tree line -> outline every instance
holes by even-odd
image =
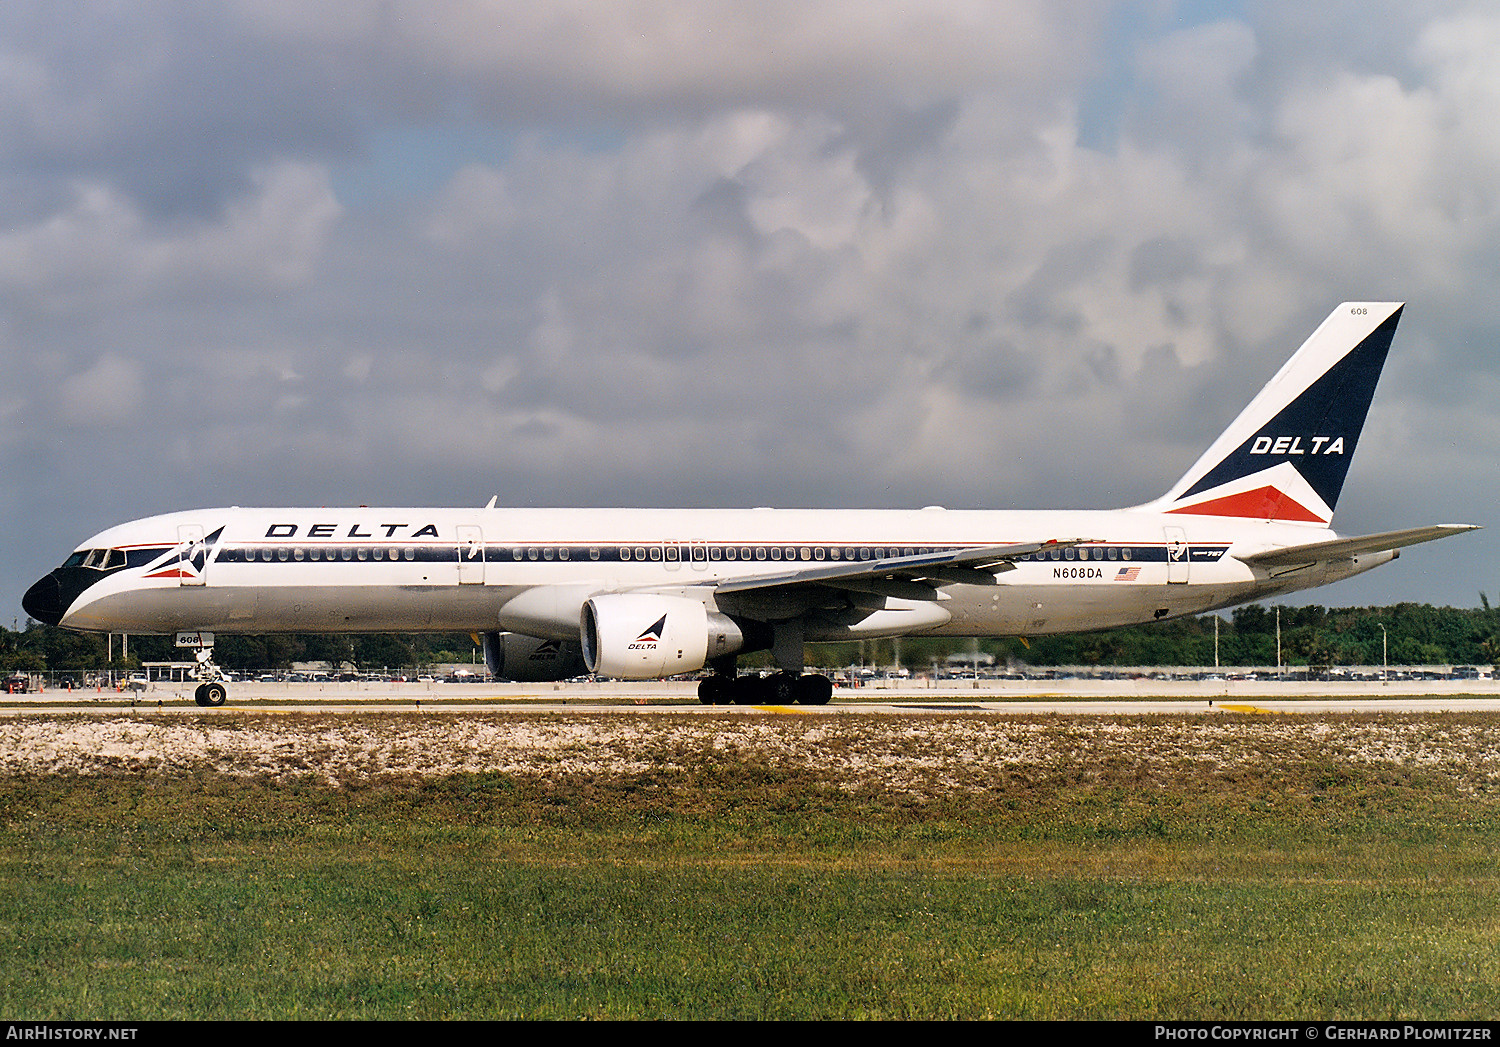
[[[1386,659],[1392,665],[1460,664],[1489,665],[1500,663],[1500,614],[1481,593],[1481,608],[1465,609],[1404,602],[1390,607],[1330,608],[1315,605],[1279,608],[1282,660],[1289,665],[1381,665],[1383,639]],[[979,639],[924,637],[808,646],[808,664],[827,667],[855,664],[923,666],[978,649],[1002,662],[1023,662],[1032,665],[1145,666],[1214,665],[1214,614],[1173,621],[1085,633],[1019,638]],[[217,637],[215,660],[226,669],[249,671],[287,670],[295,663],[314,662],[361,670],[419,668],[429,665],[483,661],[474,638],[464,633],[415,634],[285,634]],[[190,661],[192,652],[175,647],[171,636],[129,636],[128,652],[119,636],[111,644],[104,635],[76,633],[31,622],[18,632],[0,628],[0,671],[134,670],[144,662]],[[1251,604],[1218,615],[1218,665],[1277,665],[1277,608]],[[755,655],[742,660],[747,667],[769,662],[769,656]]]

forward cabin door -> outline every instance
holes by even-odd
[[[485,576],[485,547],[481,528],[476,525],[459,525],[457,529],[458,577],[459,584],[483,584]]]
[[[179,544],[185,547],[181,558],[178,575],[180,586],[201,586],[205,584],[204,578],[207,560],[207,551],[203,527],[199,525],[179,525],[178,530]]]

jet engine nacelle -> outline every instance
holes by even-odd
[[[583,675],[587,672],[579,645],[570,642],[545,639],[512,632],[486,632],[482,637],[485,662],[490,673],[498,679],[520,682],[556,681]]]
[[[739,626],[727,616],[709,610],[698,600],[651,594],[610,594],[592,597],[584,603],[581,616],[582,655],[590,673],[621,679],[654,679],[702,669],[709,658],[736,653],[744,646],[745,638]]]

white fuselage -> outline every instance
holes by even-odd
[[[775,621],[783,593],[714,595],[719,583],[851,560],[879,560],[925,550],[981,547],[1043,539],[1084,540],[1082,545],[1026,556],[995,576],[995,584],[944,584],[936,602],[877,595],[882,611],[810,622],[807,641],[920,633],[955,635],[1030,635],[1104,628],[1190,614],[1335,581],[1391,560],[1389,551],[1278,571],[1250,567],[1237,556],[1334,538],[1325,526],[1126,510],[1107,511],[498,509],[276,509],[226,508],[160,515],[106,530],[79,547],[79,552],[123,551],[126,565],[108,555],[94,556],[102,573],[79,590],[59,624],[74,629],[140,633],[204,630],[224,633],[507,630],[556,639],[578,639],[580,607],[591,595],[649,591],[702,599],[710,609]],[[164,570],[163,560],[196,543],[200,554]]]

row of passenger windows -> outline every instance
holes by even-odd
[[[1088,548],[1068,547],[1062,550],[1052,549],[1020,557],[1021,560],[1076,560],[1103,560],[1132,559],[1132,548],[1110,546]]]
[[[865,561],[949,551],[954,547],[733,546],[670,545],[642,546],[590,547],[587,552],[589,560],[614,559],[625,561],[735,560]],[[1132,560],[1132,547],[1105,547],[1052,549],[1017,557],[1021,560]],[[569,560],[573,552],[567,547],[516,546],[511,549],[512,559],[536,561]]]
[[[653,545],[593,547],[574,549],[567,546],[511,546],[510,557],[515,561],[566,561],[586,555],[589,560],[648,561],[866,561],[943,552],[954,547],[744,546],[657,544]],[[244,562],[301,561],[414,561],[417,557],[415,547],[309,547],[273,546],[241,550]],[[1071,547],[1055,548],[1017,557],[1020,561],[1132,560],[1136,551],[1128,546]],[[65,566],[86,566],[103,570],[124,565],[124,553],[119,550],[95,550],[74,553]],[[460,556],[466,560],[479,560],[483,554],[481,545],[461,546]]]
[[[382,548],[354,547],[323,548],[314,546],[309,548],[281,546],[242,550],[245,562],[300,561],[360,561],[403,560],[412,561],[417,557],[414,547],[386,547]]]
[[[679,562],[685,559],[700,561],[798,560],[811,561],[867,560],[898,556],[906,556],[934,552],[934,548],[787,546],[670,545],[589,547],[586,554],[590,560],[615,559],[622,561],[658,561]],[[573,552],[567,547],[538,547],[518,546],[510,549],[513,560],[569,560]]]

